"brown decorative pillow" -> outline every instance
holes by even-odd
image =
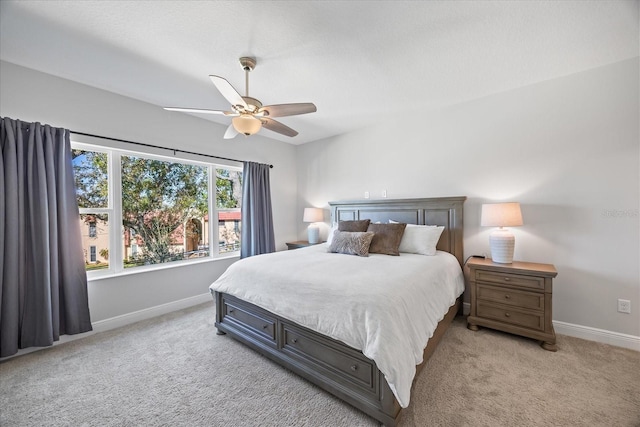
[[[371,224],[367,227],[369,232],[374,232],[375,234],[370,245],[369,252],[397,256],[399,255],[399,247],[407,224],[401,223],[395,224]]]
[[[365,220],[356,220],[340,221],[338,225],[338,231],[355,232],[367,232],[367,230],[370,222],[369,218]]]
[[[366,257],[368,257],[370,244],[374,236],[374,232],[349,232],[336,230],[328,250],[329,252],[356,255]]]

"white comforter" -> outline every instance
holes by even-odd
[[[236,262],[217,280],[209,287],[213,290],[227,293],[254,304],[276,314],[362,351],[364,355],[376,362],[401,406],[407,407],[410,400],[410,391],[417,365],[422,362],[423,352],[437,325],[464,290],[463,273],[456,258],[449,253],[438,251],[435,257],[403,253],[399,256],[372,254],[368,257],[328,253],[326,243],[311,247],[251,257]]]

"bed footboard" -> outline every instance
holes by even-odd
[[[401,409],[383,375],[373,361],[364,356],[361,352],[342,343],[282,318],[256,306],[224,293],[214,292],[216,307],[216,326],[219,333],[226,333],[262,354],[378,420],[386,426],[396,426],[401,414]],[[459,309],[459,299],[438,326],[425,351],[425,360],[430,355]]]

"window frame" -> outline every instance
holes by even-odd
[[[84,142],[74,139],[72,134],[71,148],[79,150],[106,153],[108,162],[107,174],[108,184],[107,208],[79,208],[79,214],[107,214],[109,226],[109,267],[103,269],[86,272],[88,279],[96,279],[147,272],[169,268],[178,268],[186,265],[232,258],[240,256],[240,250],[220,254],[218,240],[218,221],[213,219],[218,217],[216,181],[216,169],[226,169],[242,172],[242,166],[216,163],[176,155],[169,156],[137,150],[132,150],[104,145]],[[124,268],[124,236],[122,230],[122,194],[121,163],[122,156],[134,156],[152,160],[193,165],[207,168],[208,180],[208,212],[209,218],[207,230],[209,238],[209,256],[128,268]]]

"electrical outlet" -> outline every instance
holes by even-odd
[[[386,189],[381,191],[383,192],[381,193],[383,198],[386,198],[387,196],[387,191]]]
[[[365,199],[369,199],[370,198],[370,194],[369,191],[365,191],[364,193],[364,197]]]
[[[631,313],[630,300],[618,299],[618,312],[625,313]]]

